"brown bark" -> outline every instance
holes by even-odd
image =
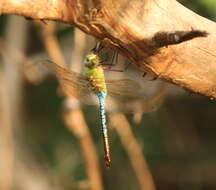
[[[13,14],[22,15],[33,19],[52,20],[69,23],[78,27],[85,32],[94,36],[101,41],[114,49],[118,50],[122,54],[128,58],[141,69],[152,73],[162,79],[173,83],[190,90],[216,99],[216,35],[214,34],[216,30],[216,23],[208,20],[198,15],[184,7],[174,0],[136,0],[132,1],[126,0],[93,0],[89,1],[83,0],[58,0],[54,1],[48,0],[24,0],[20,1],[0,0],[0,13],[5,14]],[[155,40],[155,35],[161,32],[170,33],[178,31],[191,31],[192,29],[206,31],[210,34],[205,38],[197,38],[175,45],[160,47]]]

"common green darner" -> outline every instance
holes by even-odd
[[[84,75],[68,70],[54,63],[47,64],[54,70],[59,81],[61,86],[62,90],[67,97],[75,97],[85,103],[87,100],[88,102],[89,95],[94,94],[98,97],[100,109],[100,119],[102,128],[102,132],[104,145],[104,154],[107,167],[110,167],[111,161],[109,145],[107,129],[105,111],[105,100],[107,95],[125,99],[129,97],[135,98],[139,96],[139,92],[140,88],[139,84],[134,81],[128,79],[112,80],[105,80],[104,73],[104,68],[98,55],[94,50],[86,56],[85,63],[86,70]]]

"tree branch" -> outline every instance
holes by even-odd
[[[4,0],[0,0],[0,14],[15,14],[34,19],[47,20],[54,20],[68,23],[74,25],[89,34],[94,36],[108,46],[120,52],[141,69],[149,72],[160,78],[190,90],[210,97],[216,99],[216,28],[216,23],[210,21],[196,14],[183,6],[174,0],[138,0],[134,1],[124,0],[93,0],[89,1],[83,0],[58,0],[54,1],[48,0],[24,0],[20,1]],[[189,40],[189,41],[170,46],[158,46],[159,42],[155,43],[155,36],[160,33],[167,34],[179,32],[186,32],[186,38],[181,41]],[[191,27],[196,31],[206,31],[210,34],[204,38],[190,38]]]

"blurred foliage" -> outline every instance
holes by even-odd
[[[3,15],[1,15],[0,18],[0,36],[2,36],[4,32],[6,22],[7,18],[7,16]]]
[[[182,0],[184,1],[179,1],[183,4],[191,9],[195,12],[203,16],[212,20],[216,21],[216,4],[215,0],[195,0],[197,1],[191,0]]]

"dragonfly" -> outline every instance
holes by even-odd
[[[100,58],[97,52],[98,50],[93,49],[85,58],[84,65],[85,63],[86,70],[84,74],[81,74],[73,71],[69,71],[69,70],[60,66],[55,63],[49,64],[54,71],[60,83],[63,93],[68,97],[74,97],[81,101],[85,103],[88,102],[89,95],[95,94],[98,99],[99,107],[99,114],[100,118],[101,128],[103,139],[105,164],[107,168],[110,168],[111,164],[110,148],[108,136],[108,132],[106,120],[105,106],[105,102],[107,95],[125,99],[129,97],[135,98],[139,96],[137,92],[140,87],[138,83],[134,81],[129,79],[109,80],[105,80],[104,70],[112,70],[112,69],[104,67]]]

